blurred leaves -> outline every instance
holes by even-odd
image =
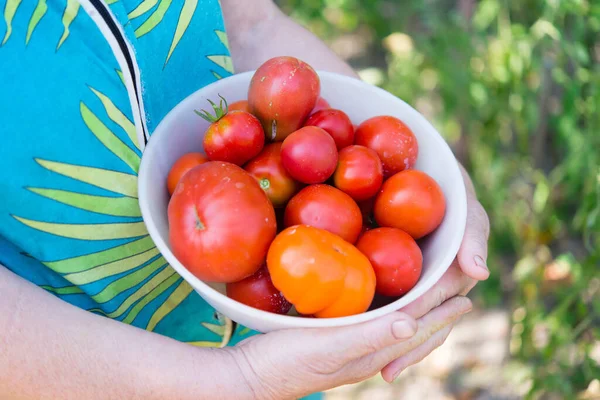
[[[514,322],[510,347],[521,377],[529,382],[529,398],[575,398],[597,387],[600,364],[589,355],[600,339],[600,89],[600,2],[596,0],[402,0],[278,0],[285,11],[336,49],[336,43],[346,37],[359,34],[368,46],[347,61],[361,71],[361,76],[395,94],[424,113],[446,138],[475,181],[479,196],[492,220],[489,264],[492,270],[491,279],[477,286],[478,300],[487,305],[501,303],[514,309]]]

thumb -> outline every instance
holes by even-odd
[[[488,250],[487,249],[487,243],[490,228],[488,216],[482,206],[473,196],[468,195],[468,203],[467,222],[465,232],[462,243],[457,256],[460,268],[468,276],[477,280],[484,280],[488,278],[490,274],[486,263]]]

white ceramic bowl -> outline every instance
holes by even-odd
[[[230,103],[247,98],[247,91],[253,72],[247,72],[220,80],[195,92],[175,107],[162,121],[153,134],[143,154],[139,176],[139,200],[144,221],[151,236],[158,249],[174,269],[214,308],[238,323],[255,330],[265,332],[286,328],[342,326],[370,320],[402,308],[422,295],[436,283],[448,268],[456,255],[463,236],[466,222],[466,195],[463,181],[456,159],[447,144],[431,124],[419,113],[403,101],[383,90],[356,79],[328,72],[319,72],[321,83],[321,94],[332,106],[346,112],[356,125],[368,118],[385,114],[397,117],[410,127],[418,139],[419,153],[415,168],[430,174],[440,185],[446,198],[447,206],[444,220],[436,231],[420,243],[424,256],[422,274],[416,286],[407,294],[393,303],[362,314],[340,318],[322,319],[273,314],[243,305],[227,297],[222,284],[208,284],[198,279],[183,266],[172,253],[169,242],[167,211],[169,197],[166,188],[166,179],[171,166],[183,154],[193,151],[202,151],[202,135],[209,124],[194,113],[194,109],[210,107],[207,99],[219,101],[218,95],[224,96]]]

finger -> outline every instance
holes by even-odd
[[[389,383],[391,383],[398,377],[401,372],[410,366],[420,362],[444,343],[452,329],[453,325],[449,325],[434,333],[427,341],[406,354],[386,365],[381,371],[382,378]]]
[[[400,310],[414,318],[420,318],[431,310],[437,307],[449,299],[464,292],[468,289],[472,288],[475,282],[461,271],[456,260],[437,283],[428,291],[416,300]]]
[[[457,296],[447,301],[418,320],[418,327],[417,334],[412,338],[404,342],[396,344],[379,351],[373,355],[372,364],[381,368],[396,359],[401,357],[420,346],[432,338],[435,333],[451,325],[463,315],[469,312],[472,308],[472,303],[468,298]]]
[[[474,279],[479,280],[486,280],[489,276],[489,271],[486,263],[487,257],[487,245],[490,226],[487,214],[479,202],[475,199],[474,195],[468,195],[467,200],[467,222],[462,243],[457,256],[460,267],[465,274]]]
[[[417,322],[409,315],[399,312],[395,312],[380,318],[355,325],[329,329],[314,330],[315,337],[312,341],[312,352],[324,354],[335,354],[335,358],[341,359],[340,355],[344,355],[340,361],[344,364],[398,343],[409,339],[414,336],[417,330]]]

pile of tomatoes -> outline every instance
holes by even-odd
[[[311,66],[293,57],[276,57],[264,63],[253,75],[246,100],[228,105],[223,97],[217,104],[209,100],[215,112],[195,111],[211,124],[205,132],[198,132],[199,141],[203,137],[204,153],[190,153],[183,156],[171,167],[167,184],[171,197],[168,209],[170,240],[174,254],[189,271],[203,281],[225,283],[227,296],[247,305],[271,312],[285,314],[293,307],[302,316],[323,318],[347,316],[368,311],[376,294],[394,299],[407,293],[417,282],[421,274],[423,256],[417,241],[434,231],[440,225],[445,213],[445,197],[436,181],[423,172],[413,169],[418,155],[417,139],[409,127],[393,116],[375,116],[355,126],[344,111],[332,108],[320,95],[320,79]]]

